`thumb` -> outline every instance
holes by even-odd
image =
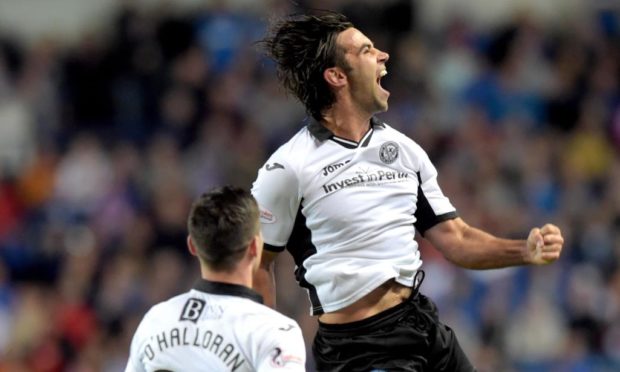
[[[530,237],[530,241],[534,244],[536,248],[541,248],[544,244],[544,242],[542,234],[540,229],[538,228],[534,228],[531,230]]]
[[[544,245],[544,240],[542,234],[539,233],[536,237],[536,245],[537,249],[540,248],[542,248]]]

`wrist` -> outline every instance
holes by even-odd
[[[523,240],[525,241],[521,241],[521,248],[522,260],[524,265],[530,265],[534,264],[534,260],[533,259],[532,254],[528,240]]]

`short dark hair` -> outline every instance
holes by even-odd
[[[348,68],[344,58],[345,50],[336,47],[336,39],[339,33],[354,26],[344,15],[332,12],[319,15],[296,15],[273,23],[268,36],[262,40],[262,44],[268,56],[276,62],[278,78],[286,89],[297,97],[304,105],[308,113],[318,120],[322,120],[322,112],[333,105],[335,97],[323,77],[324,70],[330,67],[337,66]]]
[[[259,233],[260,226],[259,221],[259,210],[256,200],[248,191],[234,186],[225,186],[223,187],[215,188],[201,195],[192,205],[188,220],[188,231],[197,251],[198,257],[214,271],[229,271],[233,269],[245,253],[247,246],[255,235]]]

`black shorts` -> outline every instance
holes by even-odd
[[[320,323],[313,345],[313,352],[318,371],[334,372],[341,371],[345,372],[422,371],[465,371],[470,372],[475,370],[459,345],[454,332],[447,326],[439,322],[435,304],[424,295],[417,293],[401,304],[363,320],[344,324],[328,324]]]

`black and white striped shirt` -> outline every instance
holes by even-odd
[[[403,285],[412,286],[415,273],[423,264],[414,238],[416,229],[422,233],[439,222],[457,217],[455,209],[442,192],[437,182],[437,172],[424,150],[411,139],[373,117],[369,130],[359,143],[337,137],[318,122],[312,121],[277,150],[260,170],[251,191],[260,205],[262,229],[267,249],[277,252],[287,248],[295,259],[297,280],[308,292],[312,305],[311,314],[316,315],[337,310],[352,304],[392,277]]]

